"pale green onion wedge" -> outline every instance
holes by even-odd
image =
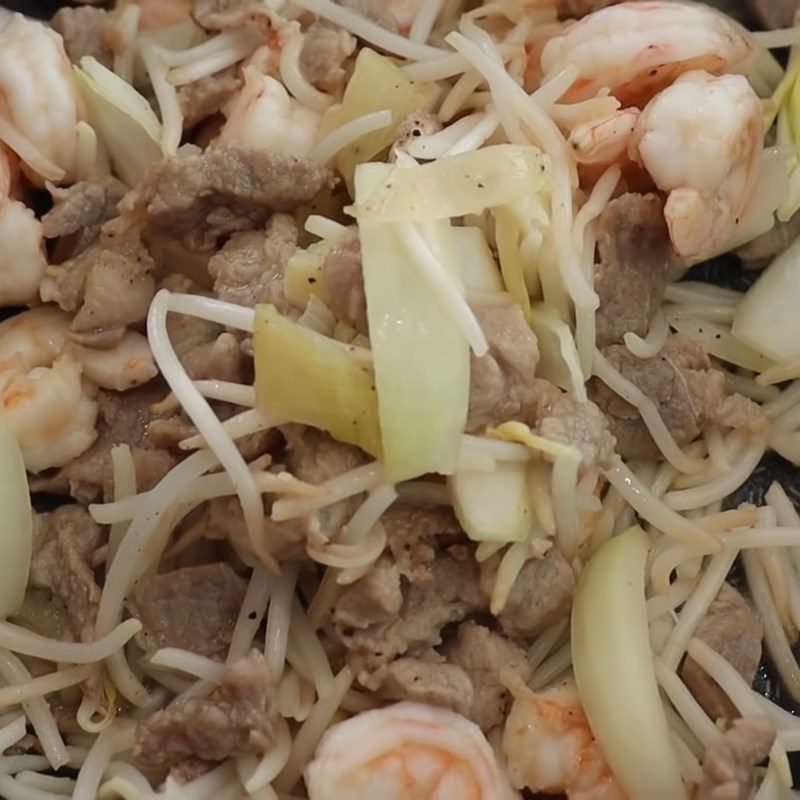
[[[687,795],[671,740],[654,670],[645,603],[645,570],[649,546],[645,533],[637,526],[607,541],[592,559],[581,577],[574,601],[571,626],[573,666],[580,699],[594,735],[615,777],[629,797],[644,800],[684,800]]]

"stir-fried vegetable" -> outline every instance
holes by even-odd
[[[457,251],[457,257],[465,287],[470,290],[498,292],[503,290],[503,282],[497,265],[492,254],[483,232],[478,227],[454,227],[451,232]]]
[[[797,311],[797,299],[800,294],[800,239],[798,239],[772,263],[738,305],[732,326],[732,333],[741,340],[766,356],[780,363],[794,362],[800,359],[800,315]]]
[[[653,800],[679,800],[686,797],[679,766],[672,746],[653,666],[644,593],[645,568],[648,554],[648,538],[638,526],[608,541],[591,560],[579,582],[572,612],[572,653],[575,676],[581,701],[593,732],[615,776],[629,797]]]
[[[341,151],[335,159],[335,165],[350,184],[357,165],[370,160],[391,145],[394,139],[397,125],[410,113],[428,108],[438,93],[435,85],[415,83],[408,78],[403,71],[387,58],[366,47],[359,53],[353,74],[347,85],[341,106],[329,111],[323,122],[325,131],[332,130],[367,114],[388,109],[392,112],[392,125],[365,135]]]
[[[454,511],[461,525],[471,540],[501,542],[524,541],[530,534],[534,518],[528,485],[527,462],[498,462],[491,472],[459,470],[449,480]]]
[[[574,338],[569,327],[561,318],[555,310],[543,304],[536,304],[531,311],[530,324],[538,339],[540,354],[540,362],[537,369],[538,376],[553,383],[571,394],[579,401],[586,401],[586,389]]]
[[[300,308],[304,308],[312,295],[321,296],[323,287],[322,280],[322,272],[325,259],[332,247],[331,243],[323,242],[315,242],[306,249],[297,251],[287,262],[284,274],[284,289],[286,297],[291,303]]]
[[[381,452],[375,388],[372,376],[355,362],[343,345],[284,317],[271,305],[257,307],[254,334],[255,383],[257,406],[264,412],[287,420],[311,425],[326,431],[339,440],[353,444],[376,456]]]
[[[150,165],[161,158],[161,124],[147,100],[128,83],[99,63],[94,57],[81,58],[80,66],[74,68],[74,77],[87,106],[90,122],[108,151],[116,174],[131,187],[141,181]]]
[[[385,222],[425,222],[482,213],[485,209],[501,206],[540,190],[545,184],[544,160],[541,151],[532,146],[505,145],[489,146],[472,152],[442,158],[411,171],[400,164],[390,171],[382,182],[366,201],[357,199],[356,213],[359,221],[378,220]]]
[[[385,469],[389,480],[398,481],[433,472],[451,474],[454,470],[468,410],[469,376],[469,346],[462,333],[446,314],[415,266],[398,227],[372,217],[359,223],[370,335],[378,394]],[[424,227],[425,242],[435,253],[456,283],[455,249],[448,222],[434,222]],[[364,164],[356,170],[356,200],[362,204],[385,179],[390,166]]]
[[[27,476],[20,448],[4,417],[0,414],[0,507],[3,511],[3,523],[0,527],[0,619],[4,619],[19,609],[23,602],[27,585],[32,553],[32,514],[28,490]]]

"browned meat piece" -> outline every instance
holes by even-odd
[[[386,530],[389,549],[402,577],[414,583],[424,583],[431,580],[433,563],[439,550],[464,540],[463,531],[451,510],[438,507],[428,507],[402,504],[393,506],[381,519]]]
[[[194,380],[212,379],[237,383],[243,383],[248,369],[248,363],[235,336],[230,333],[221,333],[217,339],[212,342],[199,345],[188,352],[181,360],[183,365],[190,377]]]
[[[378,623],[390,622],[401,610],[403,599],[401,590],[400,571],[388,556],[383,556],[364,577],[344,589],[337,601],[333,618],[335,624],[345,627],[362,629]]]
[[[608,423],[600,409],[592,402],[578,402],[560,391],[549,383],[539,380],[536,385],[541,389],[536,416],[536,428],[538,433],[545,438],[577,447],[582,455],[582,467],[587,468],[608,462],[613,456],[615,440],[610,431]]]
[[[74,63],[78,63],[83,56],[95,57],[100,63],[109,68],[113,67],[113,53],[110,42],[110,21],[106,10],[86,7],[77,9],[61,8],[53,17],[51,21],[52,28],[62,35],[67,56]]]
[[[657,357],[641,359],[630,353],[624,345],[613,345],[602,351],[610,364],[654,402],[668,429],[679,445],[685,445],[698,436],[705,424],[712,424],[754,428],[763,423],[763,416],[756,404],[739,395],[726,397],[724,375],[720,370],[713,368],[707,353],[700,345],[678,336],[672,336]],[[655,456],[658,451],[636,409],[616,395],[597,378],[590,382],[590,396],[607,415],[611,430],[617,441],[617,451],[625,458],[647,458]]]
[[[770,261],[783,252],[800,234],[800,213],[796,213],[786,222],[777,221],[771,230],[737,249],[736,253],[748,267],[757,268],[768,265]]]
[[[762,648],[762,627],[759,618],[741,594],[726,582],[695,631],[695,635],[734,666],[747,683],[752,683],[761,658]],[[681,677],[697,700],[713,720],[723,716],[729,720],[739,716],[736,709],[724,693],[696,662],[687,657],[681,669]]]
[[[298,231],[293,219],[285,214],[276,214],[269,220],[265,232],[250,231],[234,235],[217,254],[210,259],[208,269],[215,282],[214,291],[220,299],[240,305],[252,307],[259,303],[271,303],[284,313],[291,308],[284,295],[283,280],[285,265],[297,248]]]
[[[149,717],[137,727],[134,754],[139,763],[147,767],[166,767],[178,764],[189,758],[215,762],[250,753],[263,754],[274,744],[277,715],[274,698],[275,687],[263,655],[255,650],[250,655],[229,666],[219,686],[206,698],[194,698],[175,703]]]
[[[668,231],[663,215],[662,201],[655,195],[626,194],[608,204],[597,221],[599,263],[595,270],[595,286],[600,299],[600,306],[596,316],[597,342],[600,348],[622,340],[623,335],[629,331],[643,337],[647,334],[651,318],[663,300],[671,254]]]
[[[193,5],[192,16],[198,24],[210,30],[222,30],[239,27],[249,22],[260,22],[267,27],[269,23],[269,16],[267,11],[258,0],[194,0]]]
[[[477,306],[474,310],[489,343],[489,353],[479,358],[472,355],[469,416],[466,427],[467,431],[476,431],[511,420],[525,418],[536,405],[540,394],[540,387],[534,376],[539,359],[538,343],[536,337],[526,322],[519,305],[514,302],[503,305]]]
[[[506,604],[498,619],[504,632],[512,638],[528,638],[538,635],[546,628],[568,617],[575,588],[575,579],[572,569],[559,550],[553,546],[542,558],[527,561],[512,587]]]
[[[398,152],[404,151],[410,142],[418,137],[431,135],[441,130],[441,123],[435,115],[422,111],[417,111],[406,116],[401,122],[397,129],[394,142],[391,149],[390,160],[394,160]]]
[[[794,23],[795,15],[799,6],[798,0],[745,0],[745,4],[750,13],[767,29],[790,28]]]
[[[141,322],[146,318],[155,290],[155,283],[151,273],[155,265],[147,251],[139,241],[123,244],[101,239],[98,243],[61,265],[49,266],[40,287],[40,296],[44,302],[55,302],[64,310],[76,313],[71,325],[73,331],[80,334],[112,329],[123,335],[125,326]],[[92,341],[81,341],[90,346]]]
[[[220,112],[227,102],[233,97],[243,84],[243,79],[240,67],[236,65],[183,86],[178,91],[178,100],[183,116],[184,128],[191,129],[202,121]]]
[[[318,21],[310,27],[303,41],[303,45],[300,55],[300,69],[307,80],[322,91],[338,96],[342,92],[347,76],[345,62],[356,50],[356,40],[347,32]]]
[[[162,161],[149,175],[130,200],[127,214],[145,226],[148,235],[161,235],[177,240],[192,251],[212,251],[220,237],[242,231],[260,228],[275,211],[290,211],[314,199],[322,189],[334,186],[333,175],[329,170],[312,161],[240,145],[230,144],[210,147],[204,153]]]
[[[354,328],[359,332],[366,335],[368,331],[366,300],[362,268],[360,243],[357,236],[349,236],[346,240],[332,249],[325,259],[323,266],[324,301],[336,317]]]
[[[85,509],[76,505],[67,505],[47,514],[36,514],[34,518],[34,530],[33,553],[30,576],[31,587],[48,590],[65,605],[73,633],[81,640],[88,641],[94,638],[94,627],[101,591],[96,582],[91,568],[92,554],[103,542],[103,531],[92,519]]]
[[[753,768],[762,762],[768,756],[776,735],[775,729],[767,716],[752,716],[737,719],[723,737],[713,743],[706,749],[703,766],[703,778],[694,796],[694,800],[749,800],[753,795],[755,776]]]
[[[622,1],[620,0],[557,0],[557,4],[558,14],[561,19],[579,19],[593,12]]]
[[[448,553],[441,552],[428,568],[427,578],[424,582],[406,585],[403,589],[403,604],[398,615],[389,622],[375,624],[363,629],[354,629],[335,624],[335,632],[350,652],[350,657],[356,667],[371,672],[405,654],[414,654],[442,644],[442,629],[450,623],[463,620],[467,615],[486,610],[487,598],[480,592],[478,569],[472,551],[465,547],[455,546]]]
[[[395,18],[390,11],[390,4],[385,0],[339,0],[338,4],[355,12],[391,31],[397,31],[397,23]]]
[[[149,649],[176,647],[222,661],[226,656],[234,626],[246,592],[247,582],[235,573],[229,563],[214,563],[200,566],[193,566],[154,576],[139,583],[131,596],[131,610],[133,615],[141,620],[143,627],[142,636]]]
[[[157,417],[150,409],[151,404],[163,398],[167,391],[161,383],[155,383],[123,393],[100,391],[97,399],[99,408],[98,439],[91,448],[53,475],[32,481],[33,491],[68,491],[78,502],[91,503],[102,497],[109,501],[113,496],[113,471],[110,452],[115,444],[130,444],[136,469],[137,487],[139,491],[148,491],[178,462],[174,455],[157,446],[148,436],[148,427]]]
[[[52,187],[51,192],[54,203],[53,208],[42,217],[43,236],[50,239],[74,235],[75,240],[70,249],[73,256],[83,251],[99,238],[102,225],[118,215],[118,205],[126,191],[124,185],[115,179],[109,178],[95,178],[78,182],[67,188]],[[67,11],[93,11],[93,9],[62,9],[59,13]]]
[[[459,666],[451,664],[413,658],[401,658],[381,668],[369,680],[369,687],[381,697],[390,700],[407,700],[451,709],[467,716],[473,704],[473,686],[466,672]]]
[[[532,671],[527,662],[525,651],[501,635],[473,622],[465,622],[460,625],[456,639],[445,648],[445,655],[449,662],[462,668],[470,678],[474,691],[472,702],[466,715],[487,732],[504,722],[512,702],[511,695],[501,680],[501,672],[516,673],[523,682],[529,680]]]

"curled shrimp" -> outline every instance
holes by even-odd
[[[147,338],[138,332],[128,330],[114,347],[107,349],[99,349],[81,346],[71,342],[67,350],[82,366],[86,377],[100,387],[117,391],[124,391],[142,385],[155,377],[158,372]]]
[[[467,719],[451,711],[415,703],[403,702],[389,707],[362,713],[333,727],[327,732],[306,772],[306,783],[310,800],[470,800],[507,800],[514,795],[505,783],[492,748],[478,727]]]
[[[579,77],[565,96],[566,101],[578,101],[594,97],[605,86],[624,104],[641,107],[653,96],[683,73],[693,70],[703,70],[716,75],[724,73],[748,73],[754,66],[758,47],[751,35],[732,20],[704,5],[658,0],[647,0],[640,2],[628,2],[608,7],[590,14],[547,43],[542,52],[541,63],[545,81],[574,64],[579,70]]]
[[[631,157],[643,166],[659,189],[668,194],[664,213],[675,252],[690,262],[696,262],[716,251],[729,239],[747,208],[757,182],[764,135],[764,124],[760,101],[745,78],[739,75],[713,76],[700,70],[682,76],[649,103],[638,120],[630,148]]]
[[[278,80],[262,73],[251,64],[243,70],[245,85],[229,108],[227,120],[219,136],[219,142],[235,142],[299,157],[307,156],[313,146],[320,124],[320,114],[304,107],[292,97]]]
[[[76,168],[78,146],[79,98],[72,79],[72,67],[65,52],[61,36],[43,24],[17,14],[0,36],[0,137],[38,178],[58,182],[72,178]]]
[[[67,354],[58,358],[51,367],[37,367],[27,372],[13,372],[4,376],[0,398],[8,423],[19,444],[27,471],[36,473],[48,468],[63,466],[89,448],[97,437],[96,424],[98,407],[94,397],[96,391],[92,385],[83,379],[81,365]]]
[[[570,678],[541,692],[533,692],[522,686],[515,690],[516,698],[506,722],[503,738],[503,747],[508,763],[508,769],[512,786],[519,789],[527,788],[536,793],[566,795],[569,800],[627,800],[626,795],[610,771],[594,738],[579,700],[574,680]]]
[[[20,202],[11,198],[12,172],[8,151],[0,144],[0,241],[4,244],[0,250],[0,306],[11,306],[25,304],[35,299],[47,265],[42,228],[33,211]]]

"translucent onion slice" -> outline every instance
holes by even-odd
[[[646,534],[636,526],[606,542],[589,563],[578,584],[572,616],[572,658],[580,699],[593,732],[614,775],[629,797],[651,800],[682,800],[688,796],[672,744],[654,670],[645,603],[645,569],[649,548]]]

